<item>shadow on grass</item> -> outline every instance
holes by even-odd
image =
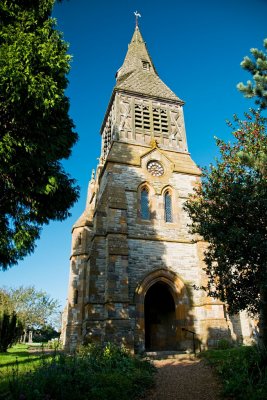
[[[17,353],[20,355],[16,356],[15,354],[16,359],[16,360],[0,364],[0,369],[3,367],[10,367],[14,366],[18,364],[20,365],[24,365],[44,359],[51,357],[51,354],[40,354],[39,356],[33,355],[29,355],[29,353],[25,353],[24,357],[28,357],[24,360],[18,359],[21,358],[21,353]],[[16,353],[12,353],[14,354]]]
[[[17,352],[12,352],[0,353],[1,358],[4,357],[19,357],[17,358],[25,357],[29,356],[29,352],[28,351],[24,351],[24,352],[19,351]]]

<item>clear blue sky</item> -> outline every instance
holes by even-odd
[[[72,216],[63,222],[54,222],[44,228],[34,254],[5,272],[0,272],[0,286],[34,285],[38,289],[44,289],[64,306],[67,294],[71,237],[71,227],[83,211],[88,182],[92,169],[96,167],[100,151],[100,127],[115,81],[115,74],[122,63],[134,29],[134,10],[141,12],[140,29],[161,79],[186,103],[184,107],[186,129],[189,147],[192,157],[198,165],[207,165],[215,159],[216,149],[213,137],[216,136],[226,140],[230,139],[230,130],[224,122],[235,113],[241,116],[254,104],[251,100],[244,99],[235,87],[238,82],[247,80],[251,77],[240,68],[240,63],[251,47],[262,47],[263,40],[267,35],[267,0],[94,0],[66,0],[61,4],[56,5],[54,14],[58,21],[58,28],[64,32],[65,40],[70,43],[70,52],[73,56],[72,68],[69,77],[70,84],[66,94],[70,97],[71,107],[70,112],[79,135],[79,141],[73,150],[71,158],[64,163],[67,170],[77,181],[81,189],[80,199],[71,211]]]

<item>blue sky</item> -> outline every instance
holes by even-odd
[[[79,142],[74,148],[71,158],[63,163],[65,168],[77,181],[81,189],[80,199],[71,211],[72,216],[63,222],[53,222],[44,228],[34,254],[7,271],[0,273],[0,286],[34,285],[38,289],[46,290],[53,298],[57,298],[64,307],[67,294],[71,237],[71,228],[84,209],[88,182],[92,169],[96,167],[100,151],[100,127],[115,81],[115,73],[121,66],[133,33],[135,21],[133,13],[137,9],[141,14],[140,29],[156,68],[162,80],[186,103],[184,107],[185,121],[189,150],[195,162],[200,166],[209,165],[217,154],[214,136],[227,140],[231,139],[231,132],[225,122],[235,113],[242,117],[243,113],[254,104],[251,100],[244,99],[235,87],[238,82],[250,80],[250,75],[241,69],[240,63],[245,55],[249,55],[249,49],[253,47],[262,48],[263,39],[267,36],[267,0],[133,0],[66,0],[61,4],[56,4],[54,15],[58,21],[58,29],[63,31],[65,40],[70,43],[69,51],[73,58],[67,93],[71,103],[70,113],[79,135]]]

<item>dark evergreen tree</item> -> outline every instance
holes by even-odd
[[[0,316],[0,352],[6,352],[8,348],[12,346],[15,342],[16,343],[23,333],[23,328],[15,313],[11,315],[5,312],[3,312]]]
[[[66,77],[70,67],[70,57],[67,53],[67,45],[62,38],[62,34],[55,29],[56,22],[51,16],[54,0],[1,0],[0,5],[0,268],[5,269],[14,264],[34,250],[35,242],[39,237],[42,226],[52,220],[62,220],[69,215],[69,209],[77,199],[79,189],[65,171],[61,162],[69,157],[73,146],[77,139],[73,123],[69,116],[69,102],[64,93],[68,82]]]
[[[239,83],[237,87],[244,95],[245,97],[252,98],[256,98],[255,102],[260,108],[262,110],[267,108],[267,39],[265,39],[263,45],[264,43],[264,51],[254,48],[250,50],[254,58],[254,60],[246,56],[242,62],[241,61],[241,66],[250,73],[251,73],[255,82],[248,81],[246,85]],[[257,155],[257,159],[254,154],[250,154],[246,149],[239,154],[240,158],[244,164],[250,167],[254,167],[257,169],[261,169],[266,176],[267,170],[267,152],[265,148],[263,151]]]
[[[247,81],[247,84],[239,83],[237,87],[244,95],[245,97],[252,98],[256,97],[256,102],[262,110],[267,108],[267,39],[265,39],[263,45],[264,43],[264,49],[263,51],[253,47],[250,51],[254,59],[249,58],[247,55],[243,60],[240,65],[247,71],[252,74],[254,82],[250,81]]]

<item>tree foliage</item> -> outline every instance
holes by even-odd
[[[250,51],[254,59],[252,59],[246,56],[241,63],[242,68],[252,74],[254,82],[249,80],[246,85],[240,82],[237,86],[239,90],[243,93],[245,97],[251,98],[256,97],[256,103],[263,109],[267,109],[267,39],[265,39],[263,45],[264,43],[264,49],[263,51],[253,47]]]
[[[234,144],[226,143],[217,138],[217,143],[221,156],[216,165],[211,165],[209,169],[204,168],[202,184],[197,187],[194,193],[186,204],[186,208],[192,220],[192,232],[202,237],[208,244],[205,255],[206,271],[208,278],[207,290],[209,295],[227,302],[231,314],[246,309],[254,313],[260,311],[262,304],[261,291],[267,280],[267,182],[266,175],[260,166],[255,165],[251,166],[244,164],[240,157],[241,152],[253,154],[255,159],[267,151],[266,120],[255,112],[242,121],[235,117],[235,123],[232,127],[235,140]]]
[[[59,304],[57,300],[53,299],[44,291],[37,291],[33,286],[25,287],[21,286],[17,288],[8,288],[10,289],[2,288],[0,290],[0,312],[1,308],[11,315],[15,311],[25,330],[34,329],[39,329],[47,325],[48,322],[53,322],[53,317],[56,317],[59,312]],[[2,299],[2,307],[1,304],[1,298]]]
[[[36,239],[39,238],[41,227],[51,220],[62,220],[69,215],[69,209],[77,199],[78,189],[63,168],[61,161],[69,157],[73,146],[77,139],[73,123],[69,116],[69,102],[64,93],[68,82],[66,76],[69,72],[71,56],[67,54],[68,46],[64,41],[61,33],[55,29],[56,22],[51,16],[54,0],[2,0],[0,4],[0,233],[0,268],[6,269],[33,251]]]
[[[33,342],[37,342],[39,343],[43,342],[47,342],[53,339],[59,338],[60,334],[57,330],[56,330],[50,325],[46,325],[41,328],[34,330],[33,335]]]
[[[234,143],[226,143],[220,139],[216,140],[220,153],[220,157],[215,165],[203,169],[202,183],[197,186],[193,194],[185,204],[185,208],[188,212],[192,220],[191,231],[196,235],[198,240],[202,237],[207,243],[207,248],[204,259],[206,264],[205,270],[208,278],[206,289],[209,295],[226,302],[230,313],[235,313],[245,309],[254,314],[259,314],[260,320],[260,329],[262,336],[263,342],[267,347],[267,138],[266,131],[267,119],[263,117],[263,109],[267,108],[267,54],[257,49],[250,49],[255,61],[246,56],[240,65],[252,74],[254,82],[248,81],[246,85],[239,83],[237,88],[247,97],[256,97],[255,103],[260,106],[258,111],[250,110],[243,121],[234,116],[234,124],[229,123],[233,131]],[[267,38],[263,45],[267,50]]]
[[[5,312],[1,313],[0,311],[0,352],[6,352],[8,348],[12,346],[21,336],[23,332],[23,328],[21,323],[17,318],[16,314],[14,312],[10,315]]]

